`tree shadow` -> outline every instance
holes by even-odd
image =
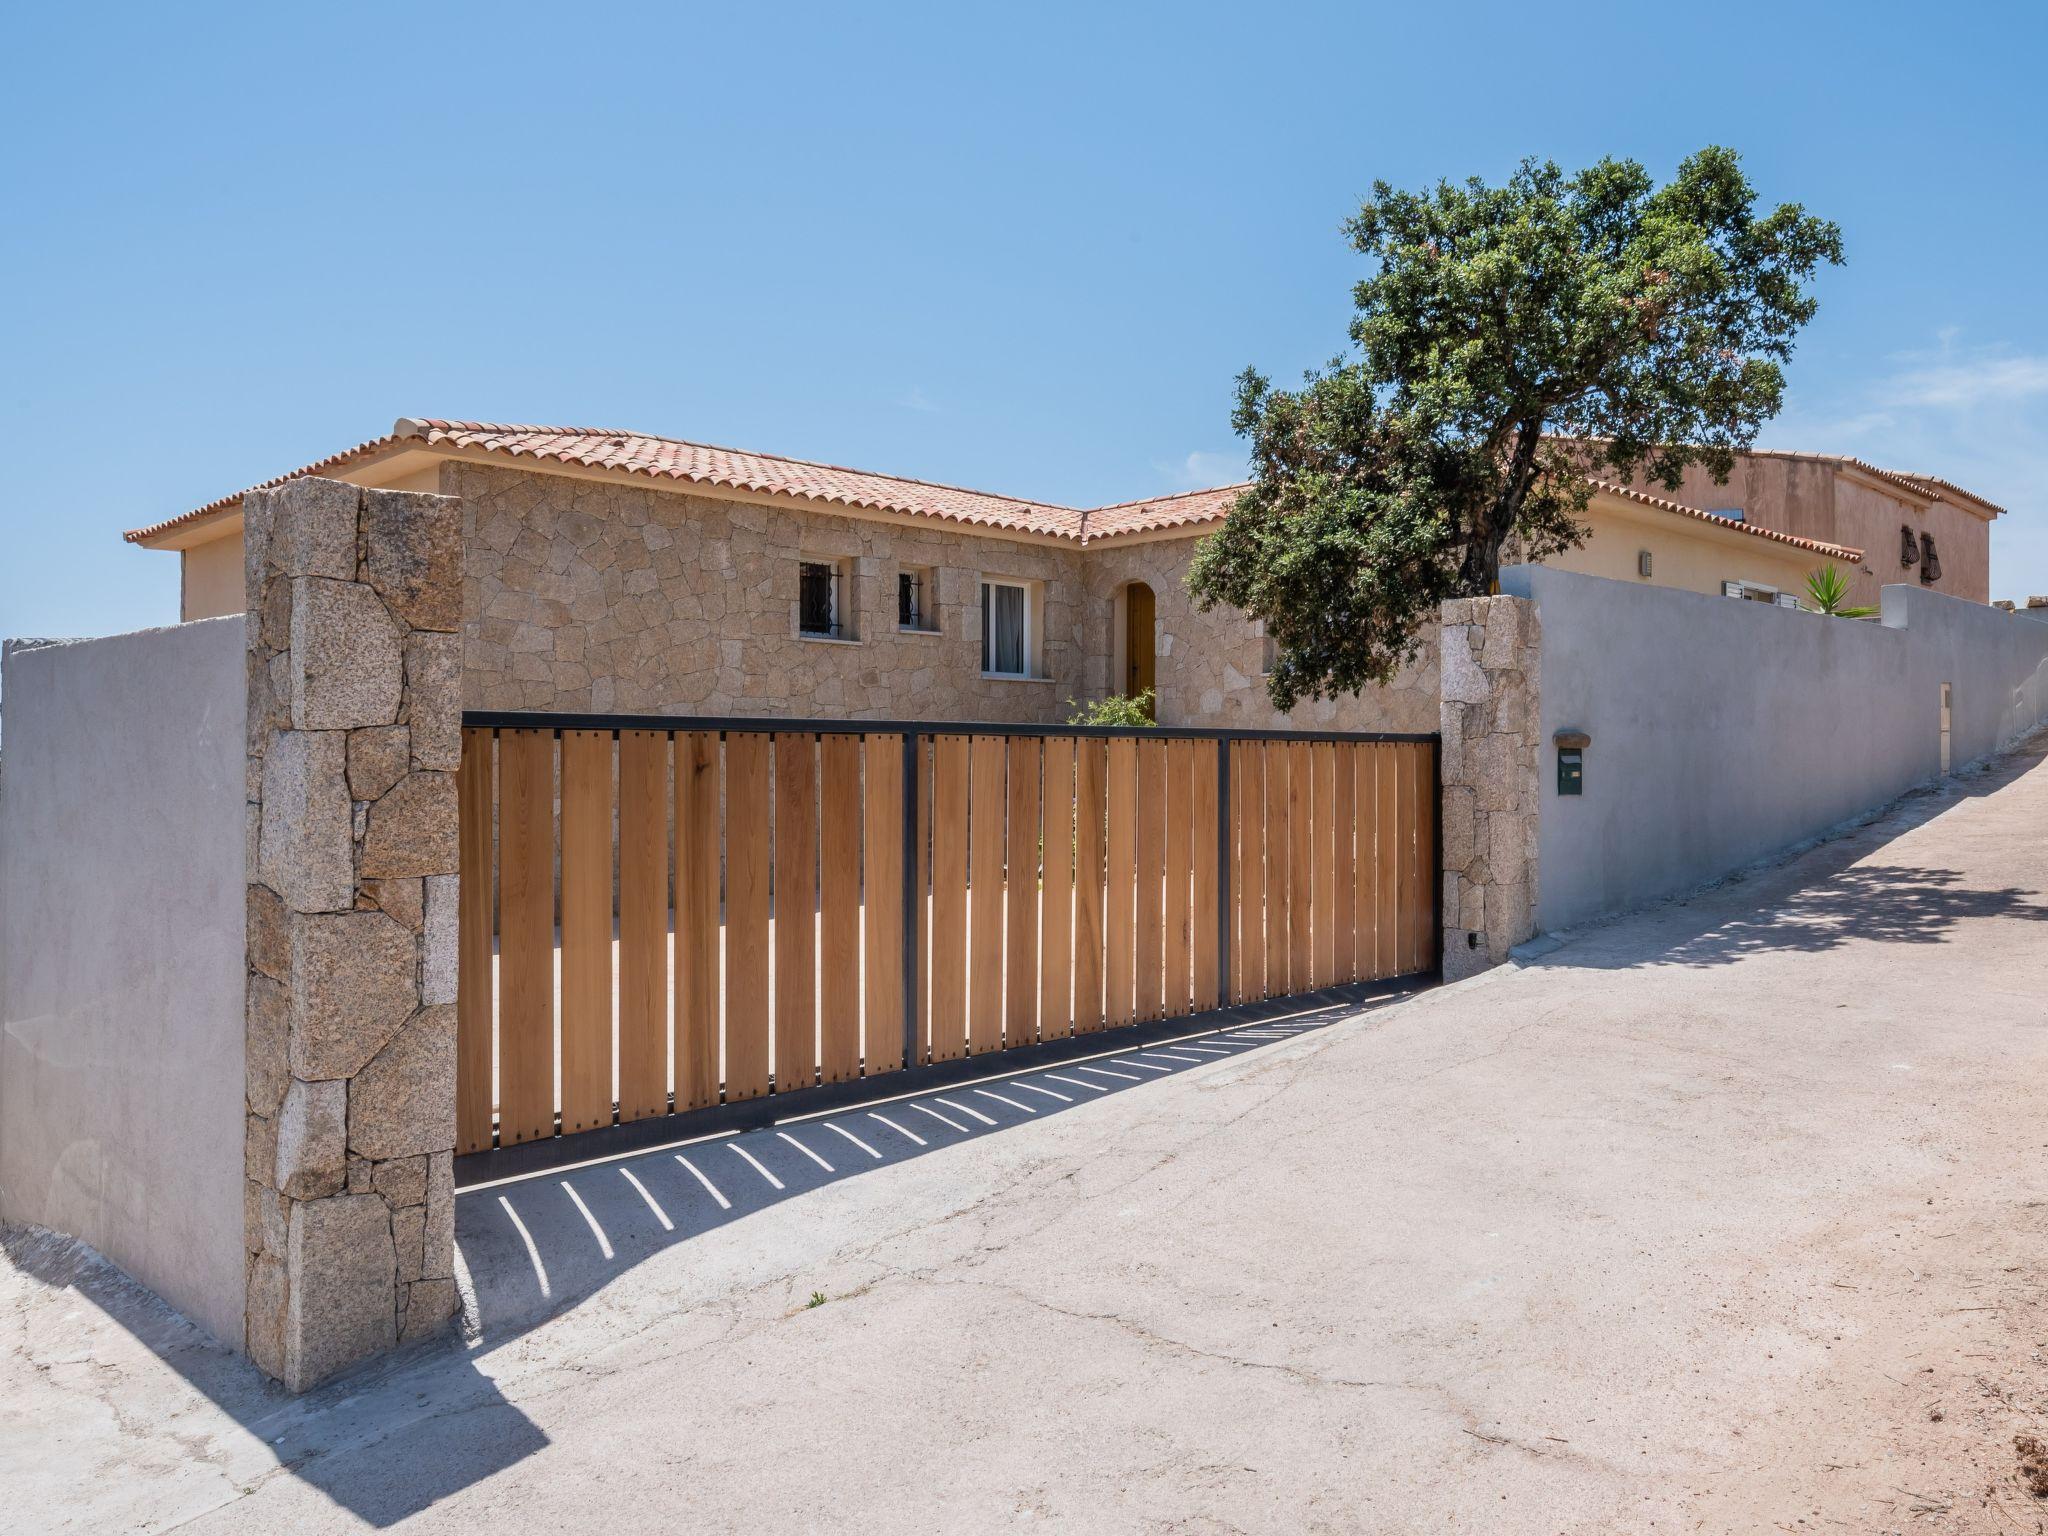
[[[1700,967],[1731,963],[1753,953],[1826,952],[1852,942],[1929,945],[1942,943],[1961,922],[1993,918],[2048,921],[2048,907],[2035,899],[2041,893],[2012,886],[1993,888],[1975,886],[1958,870],[1890,864],[1860,864],[1834,872],[1824,882],[1804,887],[1761,909],[1728,920],[1670,946],[1651,963]]]
[[[2048,905],[2041,892],[2016,886],[1977,885],[1959,869],[1873,858],[1902,837],[1969,801],[1992,795],[2030,773],[2048,770],[2048,733],[2043,733],[1983,765],[1903,797],[1856,828],[1780,857],[1779,862],[1737,871],[1702,891],[1599,921],[1531,965],[1610,969],[1642,965],[1717,966],[1762,953],[1824,953],[1854,942],[1939,945],[1963,922],[1990,919],[2048,921]],[[1662,946],[1653,950],[1641,941],[1643,924],[1653,925]],[[1751,907],[1731,911],[1743,891],[1756,893]]]

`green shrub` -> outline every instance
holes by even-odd
[[[1068,700],[1069,713],[1065,724],[1079,726],[1125,727],[1148,728],[1157,725],[1154,716],[1154,690],[1148,688],[1135,695],[1114,695],[1084,705],[1073,699]]]

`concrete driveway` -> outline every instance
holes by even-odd
[[[1035,1117],[981,1105],[998,1124],[805,1186],[776,1199],[730,1146],[681,1149],[756,1205],[660,1242],[653,1206],[682,1231],[704,1187],[673,1159],[648,1202],[612,1167],[464,1196],[464,1243],[486,1304],[480,1337],[423,1351],[294,1403],[66,1249],[17,1239],[6,1280],[0,1471],[14,1529],[313,1532],[377,1526],[634,1531],[1987,1531],[2040,1530],[2048,1509],[2023,1489],[2013,1436],[2048,1432],[2048,767],[2035,750],[1786,864],[1583,935],[1534,963],[1168,1071]],[[563,1297],[538,1298],[533,1258],[555,1258]],[[533,1210],[534,1253],[492,1209]]]

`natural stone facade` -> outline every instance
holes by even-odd
[[[970,719],[1044,723],[1065,719],[1069,699],[1097,699],[1112,691],[1119,588],[1138,579],[1155,591],[1158,717],[1165,724],[1417,731],[1436,727],[1434,639],[1392,685],[1349,700],[1307,702],[1285,717],[1264,696],[1260,640],[1239,612],[1196,613],[1183,585],[1197,536],[1080,547],[939,523],[844,516],[452,460],[441,468],[441,490],[462,500],[466,533],[464,691],[467,708],[594,712]],[[1035,584],[1041,678],[1019,681],[983,677],[980,666],[981,582],[985,576]],[[798,638],[798,564],[805,559],[845,561],[850,576],[851,640]],[[897,572],[929,571],[937,585],[937,633],[897,628]]]
[[[1455,980],[1505,962],[1512,947],[1534,936],[1540,794],[1540,628],[1533,601],[1502,596],[1449,601],[1441,607],[1442,920],[1444,980]]]
[[[245,498],[249,669],[249,841],[246,1134],[247,1351],[261,1367],[296,1391],[402,1340],[433,1332],[453,1316],[454,975],[457,817],[453,778],[460,752],[462,519],[459,504],[441,496],[375,490],[310,477]]]
[[[1422,631],[1420,655],[1386,686],[1338,699],[1305,700],[1285,715],[1273,706],[1265,690],[1261,639],[1243,612],[1222,606],[1200,613],[1184,585],[1199,539],[1200,535],[1089,547],[1083,558],[1082,686],[1087,697],[1100,697],[1117,690],[1116,664],[1121,651],[1119,591],[1132,581],[1144,582],[1154,594],[1156,714],[1162,724],[1230,728],[1426,732],[1438,728],[1436,641],[1433,626]]]
[[[1052,542],[996,538],[946,527],[837,516],[568,477],[451,462],[443,468],[442,489],[462,499],[466,534],[464,694],[469,708],[654,713],[1055,720],[1079,688],[1077,551]],[[986,576],[1038,584],[1041,677],[1024,681],[984,678],[980,668],[980,582]],[[799,563],[806,558],[847,563],[851,639],[799,638],[797,618]],[[937,633],[899,630],[896,582],[904,567],[931,570],[938,584]]]

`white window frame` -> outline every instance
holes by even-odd
[[[982,647],[982,677],[994,679],[1027,680],[1036,677],[1036,641],[1035,596],[1031,582],[1007,578],[984,576],[980,579],[981,631],[977,641]],[[1022,671],[1010,672],[993,670],[989,664],[994,647],[992,590],[996,588],[1009,588],[1020,592],[1022,621],[1021,650]]]

